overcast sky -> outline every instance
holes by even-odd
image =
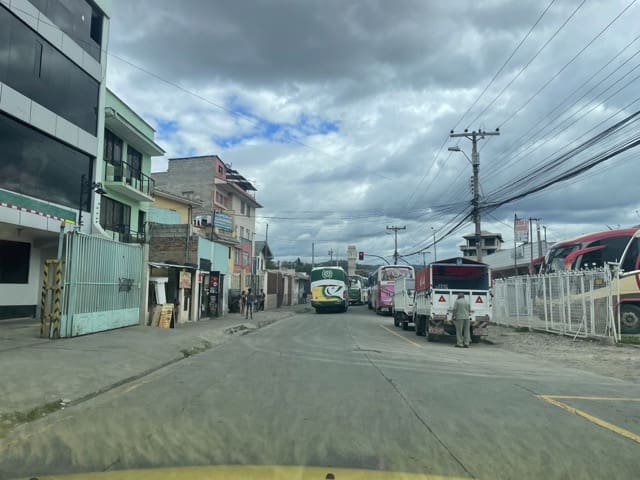
[[[501,135],[480,140],[480,179],[484,203],[502,198],[497,189],[531,175],[539,165],[639,110],[640,38],[640,7],[635,3],[610,24],[633,1],[554,1],[540,19],[550,1],[322,0],[138,0],[133,2],[114,0],[110,34],[107,85],[157,129],[157,141],[168,153],[154,161],[153,171],[163,171],[170,157],[216,154],[257,185],[256,199],[265,207],[258,212],[257,239],[262,240],[269,223],[269,242],[277,259],[310,258],[312,241],[316,242],[316,257],[323,260],[331,247],[343,258],[350,243],[365,252],[391,257],[394,238],[384,230],[389,225],[407,226],[398,236],[399,251],[407,254],[428,245],[435,231],[438,238],[470,210],[472,168],[462,153],[447,152],[447,146],[457,145],[471,156],[471,141],[447,138],[450,129],[500,129]],[[502,233],[508,247],[513,246],[513,216],[541,218],[551,241],[591,231],[640,224],[639,203],[636,186],[639,149],[632,149],[582,175],[483,215],[483,229]],[[438,244],[438,258],[457,256],[462,235],[474,231],[469,221],[462,230]],[[611,146],[613,140],[594,144],[572,162],[583,161]],[[622,141],[633,133],[629,128],[614,139]],[[406,258],[413,263],[421,263],[422,256]],[[516,50],[538,19],[538,24]]]

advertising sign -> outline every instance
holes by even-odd
[[[520,219],[516,218],[515,221],[514,228],[515,238],[517,242],[529,243],[529,224],[527,219]]]

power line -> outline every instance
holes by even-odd
[[[481,112],[469,123],[474,124],[505,92],[521,75],[550,43],[551,43],[560,32],[575,15],[586,2],[586,0],[583,0],[572,12],[569,16],[555,31],[542,46],[525,65],[507,84],[493,99],[489,104],[485,106]]]

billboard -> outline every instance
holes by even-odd
[[[222,230],[233,231],[233,219],[231,215],[219,212],[215,212],[214,219],[214,227]]]
[[[516,217],[514,222],[514,231],[516,243],[517,242],[529,243],[529,225],[527,219],[519,219]]]

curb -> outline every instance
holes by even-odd
[[[499,343],[484,337],[481,337],[481,341],[484,343],[491,345],[495,345]]]

